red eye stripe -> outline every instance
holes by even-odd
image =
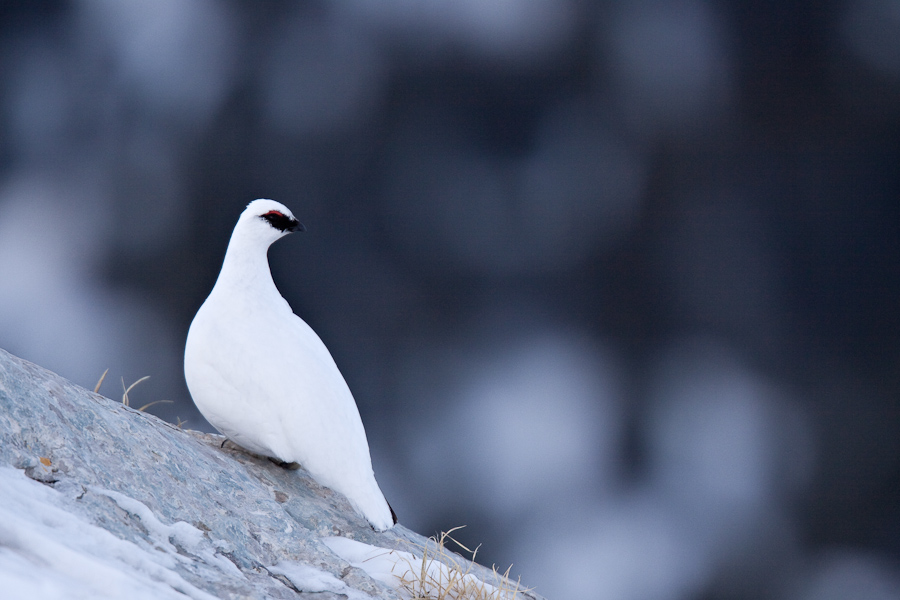
[[[263,214],[259,214],[259,218],[267,222],[272,227],[282,232],[306,231],[304,227],[292,217],[289,217],[279,210],[271,210]]]

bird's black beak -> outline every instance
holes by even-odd
[[[291,232],[305,232],[306,230],[304,225],[298,221],[294,220],[287,229]]]

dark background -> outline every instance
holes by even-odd
[[[281,293],[326,342],[354,392],[368,432],[377,477],[403,523],[425,535],[466,524],[458,534],[487,563],[508,566],[549,598],[667,599],[898,598],[900,590],[900,8],[896,1],[747,1],[409,0],[308,2],[108,1],[0,3],[0,346],[91,388],[109,367],[101,392],[118,400],[122,386],[151,375],[130,393],[132,407],[167,398],[147,410],[188,427],[210,429],[192,406],[181,373],[183,342],[191,319],[215,281],[231,229],[245,204],[257,197],[271,197],[288,205],[309,230],[277,243],[269,255]]]

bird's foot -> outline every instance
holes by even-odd
[[[300,468],[300,464],[296,462],[287,462],[273,457],[269,457],[269,460],[279,466],[288,470],[297,470]]]

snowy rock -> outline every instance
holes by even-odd
[[[52,373],[0,350],[0,588],[9,599],[30,598],[305,598],[330,599],[400,598],[396,590],[334,553],[324,541],[340,536],[375,547],[421,557],[423,548],[433,543],[401,526],[377,534],[343,496],[317,484],[303,469],[288,470],[223,442],[222,436],[185,430],[74,385]],[[493,584],[496,578],[490,570],[473,564],[468,572]],[[519,590],[517,600],[540,600],[539,596]]]

